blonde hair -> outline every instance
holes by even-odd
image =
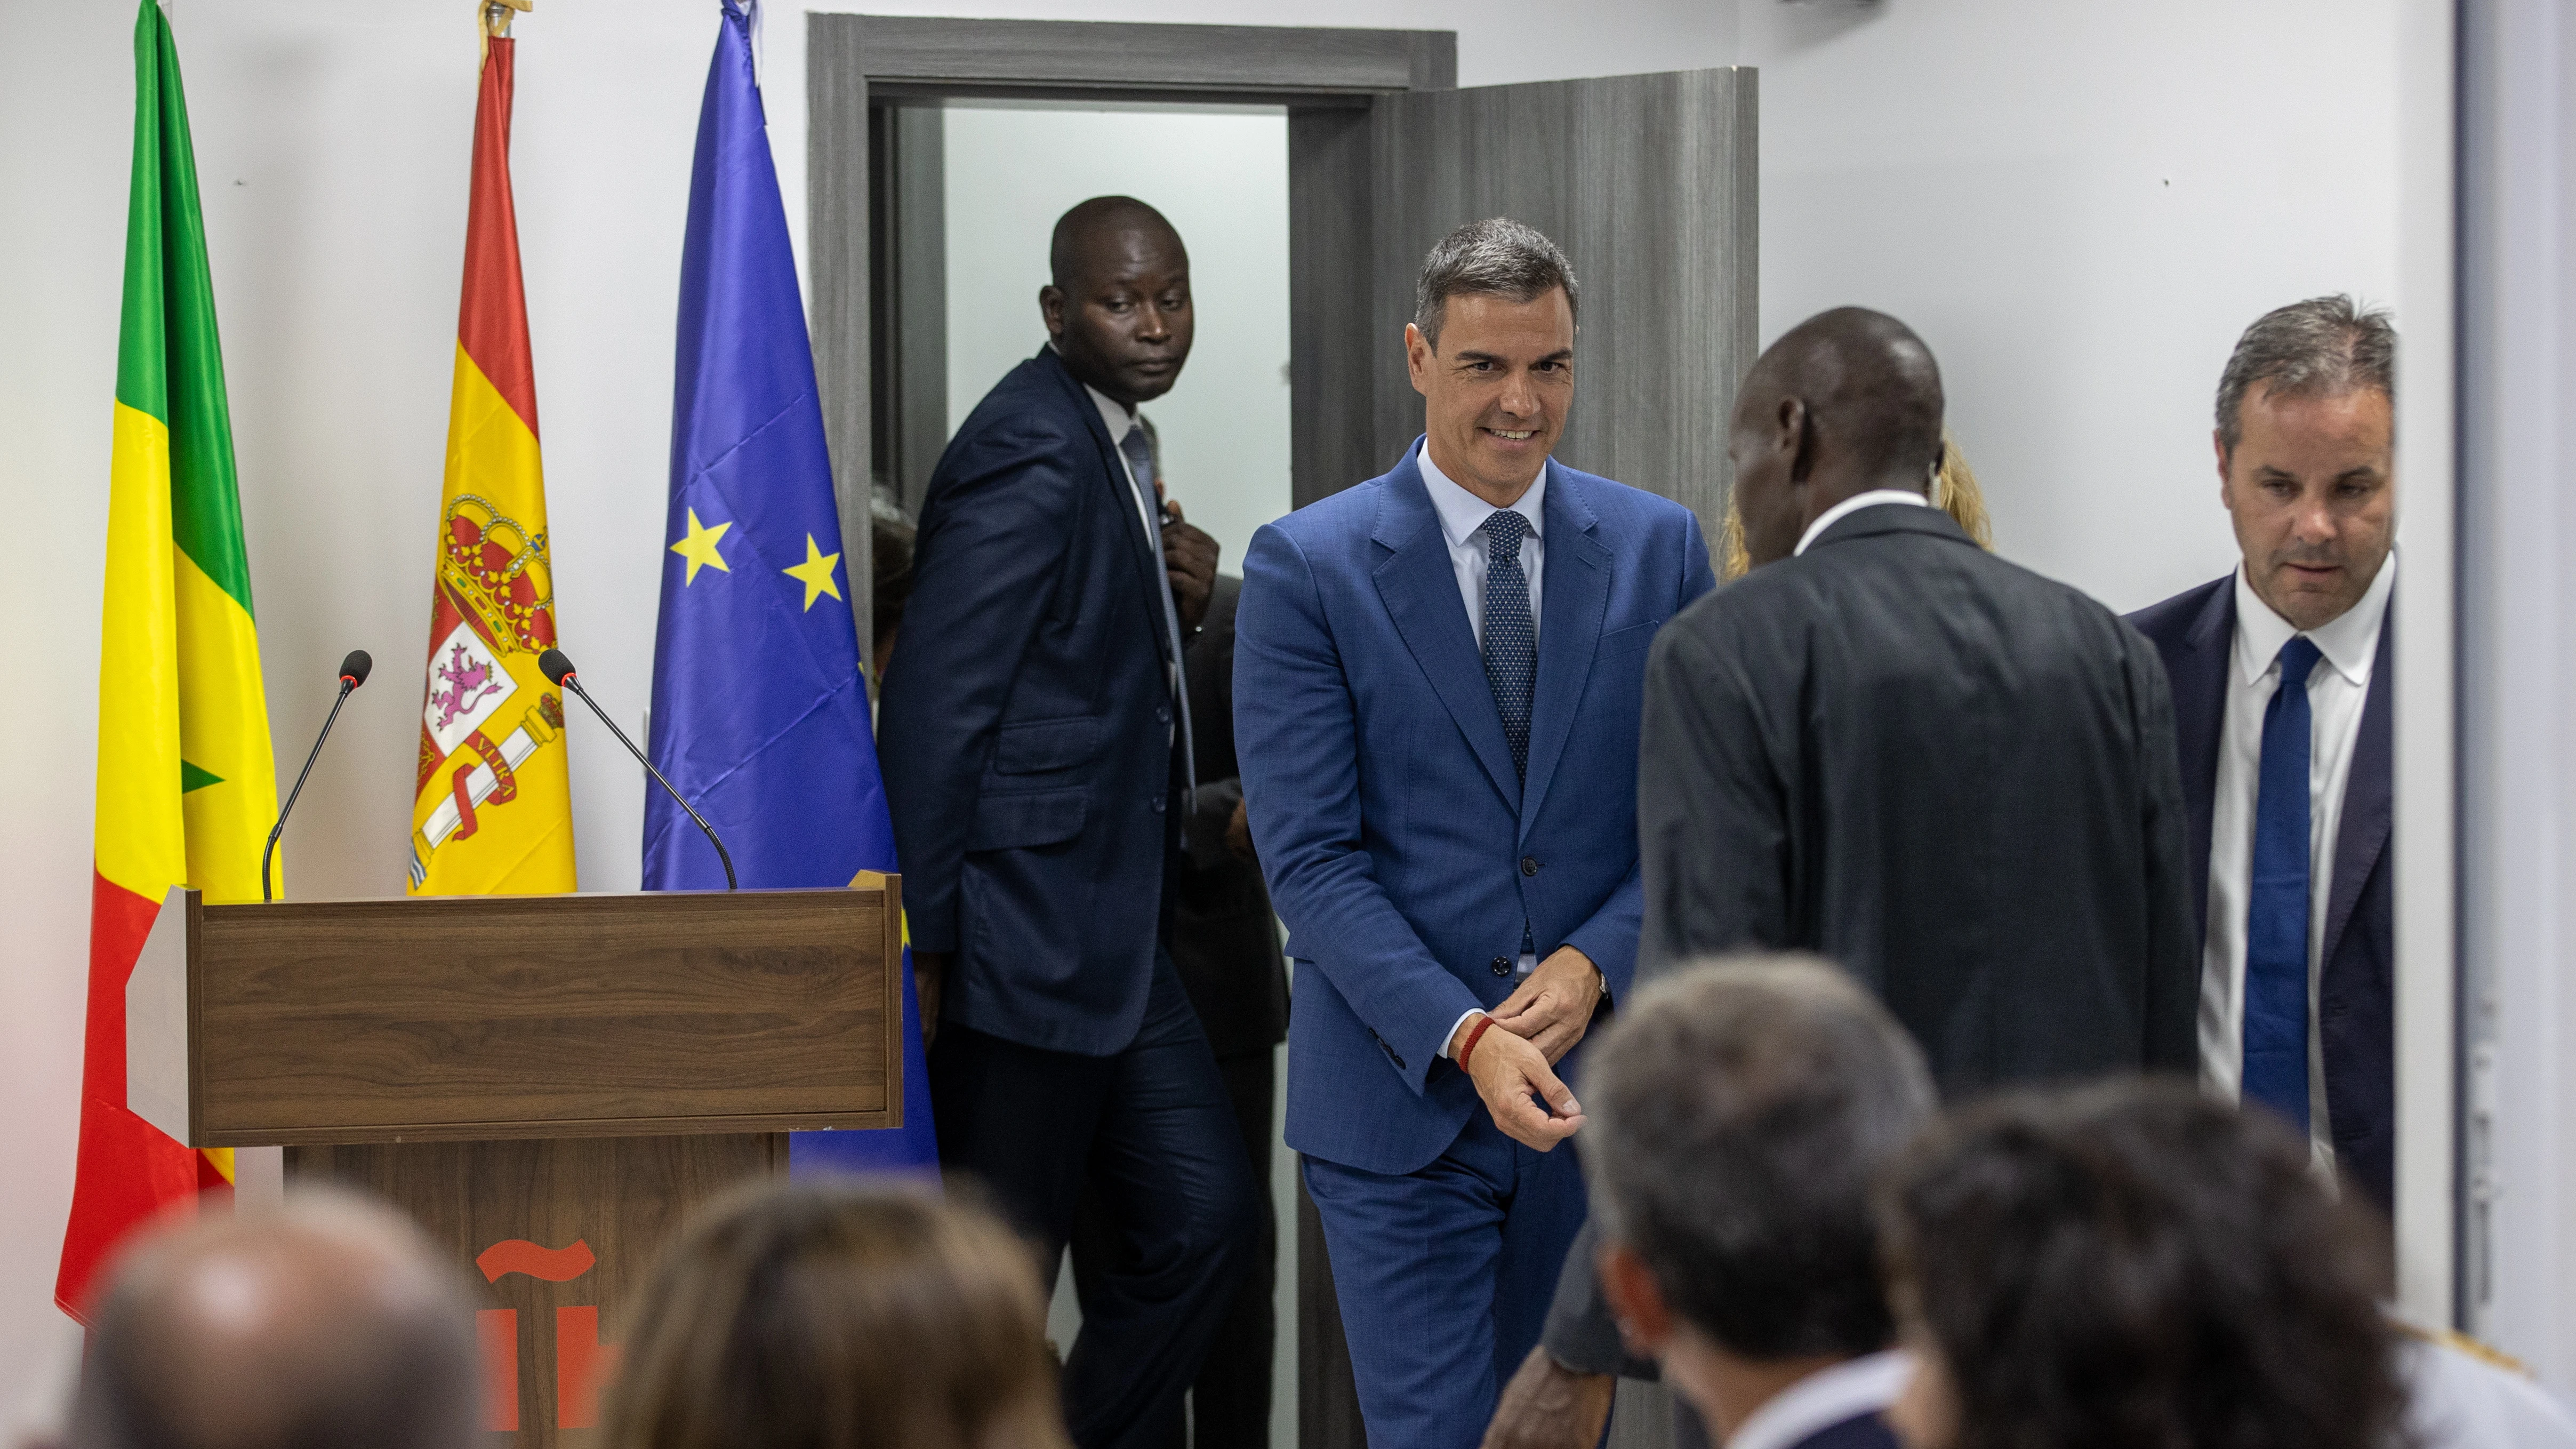
[[[1991,523],[1980,486],[1954,436],[1944,428],[1941,461],[1928,501],[1948,514],[1982,549],[1993,550]],[[1739,514],[1731,498],[1718,545],[1721,581],[1733,581],[1750,571],[1751,565]]]
[[[606,1442],[616,1449],[1066,1449],[1035,1259],[1023,1242],[981,1209],[850,1183],[760,1184],[740,1190],[714,1203],[664,1252],[642,1297],[604,1413]]]

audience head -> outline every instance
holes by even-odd
[[[1176,382],[1193,344],[1194,320],[1187,252],[1176,231],[1154,207],[1128,196],[1103,196],[1081,202],[1066,212],[1055,225],[1050,250],[1051,283],[1039,292],[1042,314],[1053,344],[1069,371],[1080,381],[1131,407],[1166,394]]]
[[[124,1255],[92,1313],[92,1334],[73,1408],[70,1449],[468,1449],[480,1441],[474,1305],[460,1276],[409,1222],[381,1207],[333,1193],[300,1191],[278,1207],[211,1214],[151,1236]]]
[[[2218,1104],[2185,1082],[2131,1080],[2054,1095],[2008,1095],[1971,1107],[1925,1134],[1883,1186],[1879,1202],[1892,1294],[1919,1369],[1892,1417],[1911,1449],[2173,1449],[2177,1446],[2261,1445],[2268,1449],[2381,1449],[2397,1441],[2403,1403],[2391,1329],[2381,1312],[2385,1235],[2365,1208],[2333,1198],[2311,1172],[2309,1145],[2270,1114]]]
[[[1634,1345],[1661,1360],[1667,1378],[1725,1434],[1781,1385],[1826,1364],[1887,1348],[1894,1334],[1878,1266],[1870,1184],[1934,1110],[1934,1089],[1920,1051],[1882,1005],[1840,971],[1807,957],[1766,957],[1702,964],[1656,984],[1623,1009],[1590,1060],[1584,1094],[1591,1120],[1581,1140],[1605,1237],[1600,1278]]]
[[[755,1184],[709,1207],[665,1252],[638,1304],[605,1412],[606,1441],[617,1449],[1065,1449],[1035,1265],[1026,1246],[983,1211],[910,1193],[846,1183]]]
[[[2394,526],[2393,378],[2396,336],[2386,311],[2359,308],[2350,296],[2324,296],[2277,308],[2245,329],[2225,367],[2217,393],[2214,439],[2224,504],[2231,513],[2249,585],[2266,604],[2300,630],[2315,628],[2343,614],[2366,593],[2391,548]]]
[[[1510,505],[1536,480],[1566,424],[1572,398],[1578,284],[1566,255],[1540,231],[1499,216],[1458,227],[1430,249],[1418,280],[1416,313],[1405,334],[1409,376],[1425,400],[1426,433],[1434,461],[1448,477],[1498,508]]]
[[[1734,472],[1733,501],[1741,517],[1749,560],[1755,568],[1791,555],[1807,526],[1838,502],[1861,493],[1890,487],[1924,494],[1941,463],[1944,396],[1937,364],[1922,340],[1896,318],[1862,308],[1838,308],[1801,322],[1763,353],[1743,382],[1731,422],[1729,450]]]

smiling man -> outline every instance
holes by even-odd
[[[922,509],[902,641],[885,676],[878,735],[930,1052],[931,1095],[942,1166],[978,1177],[1041,1252],[1050,1286],[1086,1180],[1132,1252],[1096,1278],[1062,1375],[1066,1414],[1075,1444],[1159,1449],[1248,1263],[1262,1225],[1250,1167],[1217,1064],[1162,937],[1165,884],[1192,789],[1183,639],[1203,618],[1214,577],[1214,541],[1158,511],[1153,454],[1135,408],[1171,389],[1189,353],[1194,324],[1186,249],[1158,211],[1129,197],[1081,202],[1058,221],[1039,307],[1050,341],[1001,380],[960,426],[933,473]]]
[[[2214,437],[2221,501],[2231,514],[2242,560],[2231,574],[2130,616],[2163,654],[2172,683],[2203,945],[2199,1029],[2203,1080],[2216,1092],[2268,1104],[2308,1135],[2320,1168],[2341,1168],[2385,1211],[2393,1196],[2392,648],[2388,636],[2394,575],[2393,380],[2396,335],[2386,315],[2333,295],[2284,306],[2260,318],[2241,336],[2219,382]]]
[[[1265,526],[1252,542],[1237,622],[1235,726],[1252,834],[1299,970],[1290,1031],[1287,1132],[1322,1220],[1369,1442],[1412,1449],[1476,1445],[1506,1376],[1536,1344],[1558,1267],[1584,1216],[1584,1187],[1572,1153],[1552,1151],[1582,1123],[1569,1061],[1605,997],[1623,992],[1633,971],[1641,901],[1634,805],[1642,668],[1657,628],[1714,584],[1694,517],[1679,505],[1551,460],[1574,398],[1578,285],[1560,249],[1529,226],[1497,218],[1458,228],[1428,254],[1404,340],[1411,383],[1425,398],[1426,433],[1392,471]]]

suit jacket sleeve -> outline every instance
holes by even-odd
[[[1644,681],[1638,802],[1644,899],[1638,978],[1641,984],[1694,956],[1745,948],[1786,948],[1794,939],[1788,800],[1770,755],[1762,695],[1750,676],[1764,662],[1716,637],[1705,620],[1683,620],[1658,637]],[[1798,690],[1788,686],[1772,696],[1795,700]]]
[[[1066,460],[1078,444],[1036,421],[989,435],[963,450],[962,464],[926,509],[901,647],[894,652],[880,709],[889,758],[883,775],[897,833],[911,945],[927,951],[954,951],[959,947],[958,878],[983,774],[1014,676],[1052,601],[1080,512],[1080,482]]]
[[[1257,532],[1246,560],[1244,591],[1236,623],[1237,748],[1256,849],[1276,907],[1289,927],[1300,958],[1314,964],[1394,1055],[1403,1080],[1417,1095],[1459,1016],[1482,1005],[1461,980],[1439,965],[1383,890],[1363,841],[1355,704],[1308,559],[1283,532],[1273,525]]]
[[[1637,967],[1644,893],[1642,860],[1583,925],[1570,934],[1567,943],[1582,951],[1602,973],[1609,1001],[1624,999],[1633,984]],[[1682,576],[1677,581],[1670,619],[1716,587],[1706,548],[1695,518],[1686,520],[1687,535]]]
[[[2149,1070],[2196,1071],[2198,1062],[2197,1023],[2201,946],[2194,930],[2196,914],[2170,684],[2162,661],[2151,642],[2122,624],[2126,647],[2123,661],[2132,700],[2141,789],[2142,854],[2146,864],[2146,916],[2143,1066]]]

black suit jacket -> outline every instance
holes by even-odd
[[[1835,523],[1802,555],[1767,566],[1690,607],[1661,633],[1647,670],[1638,801],[1646,897],[1639,982],[1698,955],[1748,949],[1817,951],[1874,989],[1923,1048],[1945,1092],[2127,1070],[2193,1068],[2198,974],[2172,710],[2164,672],[2148,642],[2087,596],[1983,552],[1942,512],[1894,504],[1863,509]],[[1570,1257],[1546,1334],[1549,1350],[1568,1365],[1603,1372],[1623,1365],[1616,1333],[1593,1287],[1589,1229]]]
[[[919,517],[913,595],[883,685],[878,724],[882,770],[897,841],[912,945],[957,954],[944,992],[943,1019],[1029,1046],[1100,1057],[1124,1049],[1141,1024],[1160,928],[1167,851],[1177,842],[1173,701],[1166,683],[1160,592],[1166,588],[1132,490],[1095,403],[1050,349],[1016,367],[970,413],[935,467]]]
[[[1219,573],[1202,630],[1186,647],[1188,701],[1195,732],[1196,810],[1185,822],[1185,852],[1175,863],[1168,883],[1172,914],[1167,945],[1215,1052],[1221,1057],[1268,1051],[1285,1038],[1288,1002],[1285,963],[1274,910],[1257,863],[1236,858],[1226,847],[1226,830],[1242,794],[1233,731],[1233,668],[1235,617],[1243,585],[1241,578]]]
[[[2393,1204],[2393,1008],[2392,711],[2395,613],[2392,607],[2383,624],[2339,819],[2323,942],[2317,1012],[2331,1134],[2338,1164],[2386,1212]],[[2189,847],[2197,942],[2205,939],[2216,776],[2236,622],[2233,573],[2127,617],[2157,647],[2165,663],[2175,702],[2180,771],[2190,826]]]

